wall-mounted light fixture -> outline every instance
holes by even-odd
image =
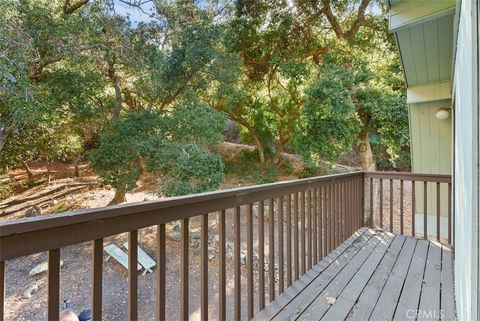
[[[442,108],[438,110],[435,116],[436,116],[436,118],[440,120],[444,120],[448,118],[450,115],[450,108]]]

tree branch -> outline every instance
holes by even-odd
[[[81,7],[89,2],[89,0],[80,0],[77,2],[73,4],[70,3],[70,0],[65,0],[64,2],[63,11],[65,15],[69,15],[72,14]]]
[[[331,9],[330,2],[330,0],[322,0],[323,7],[323,11],[327,18],[327,19],[332,27],[333,30],[338,38],[343,38],[346,36],[345,35],[336,17],[333,13]]]
[[[357,33],[359,29],[364,23],[366,10],[371,0],[361,0],[358,10],[356,18],[349,30],[345,31],[342,28],[336,16],[333,14],[330,3],[330,0],[322,0],[323,7],[323,11],[333,30],[337,37],[338,38],[342,38],[348,40],[346,41],[351,41],[352,39]]]
[[[347,38],[352,38],[357,33],[359,29],[363,24],[365,20],[365,13],[368,6],[370,2],[370,0],[362,0],[358,10],[356,19],[352,26],[345,34]]]

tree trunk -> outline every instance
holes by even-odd
[[[28,184],[29,186],[33,186],[34,184],[34,177],[33,173],[30,169],[28,165],[25,161],[21,161],[22,165],[25,170],[27,174],[28,180]]]
[[[0,151],[1,151],[6,142],[9,131],[8,128],[5,128],[1,129],[0,127]]]
[[[364,128],[359,135],[360,143],[358,148],[358,152],[362,167],[362,171],[376,171],[376,166],[374,157],[369,140],[369,130]],[[372,192],[374,196],[373,201],[374,201],[373,208],[368,211],[365,211],[366,215],[365,220],[365,226],[369,227],[373,227],[373,213],[377,211],[379,205],[377,201],[381,195],[379,195],[379,190],[378,185],[374,184]],[[369,189],[370,188],[370,184],[365,184],[366,188]],[[367,189],[367,195],[371,192]]]
[[[49,185],[51,181],[52,176],[51,167],[50,158],[48,154],[45,154],[45,164],[47,172],[48,178],[47,184]]]
[[[114,205],[122,203],[126,201],[126,199],[125,192],[117,190],[115,190],[115,194],[113,198],[109,203],[108,205]]]
[[[362,131],[359,135],[360,143],[358,148],[358,152],[362,167],[363,172],[364,171],[375,171],[376,169],[375,161],[374,157],[369,140],[369,130],[362,130]]]
[[[285,148],[288,140],[289,140],[289,135],[284,133],[279,133],[279,138],[278,143],[276,147],[276,154],[279,160],[282,158],[282,154],[285,152]]]
[[[246,128],[248,131],[257,149],[259,154],[259,158],[261,163],[265,163],[265,157],[262,143],[260,141],[253,127],[249,125],[247,121],[244,119],[240,117],[232,117],[231,120],[235,121]]]
[[[261,163],[265,163],[265,158],[264,153],[263,146],[258,138],[256,134],[253,130],[251,131],[249,130],[251,136],[254,143],[255,144],[259,154],[259,158]]]
[[[116,73],[115,67],[113,62],[109,60],[108,63],[108,76],[111,81],[114,88],[115,94],[115,104],[113,116],[113,121],[115,122],[119,119],[122,106],[122,95],[119,81],[118,77]]]
[[[74,164],[74,176],[76,177],[80,177],[79,164],[80,160],[80,156],[76,157],[73,164]]]
[[[139,171],[142,176],[146,174],[147,171],[146,168],[145,160],[140,157],[137,160],[137,167]]]

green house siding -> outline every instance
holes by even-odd
[[[440,108],[450,108],[451,104],[451,100],[440,100],[442,101],[425,102],[421,103],[409,104],[411,138],[412,168],[414,172],[430,173],[447,174],[451,174],[452,132],[452,118],[450,117],[444,120],[437,119],[435,115]]]
[[[451,100],[442,100],[437,101],[409,104],[411,142],[412,164],[412,168],[413,172],[451,174],[452,137],[452,118],[450,117],[444,120],[437,119],[435,115],[440,108],[450,108]],[[436,184],[430,183],[427,186],[427,207],[428,233],[434,235],[436,232],[437,195],[436,188]],[[440,208],[441,220],[440,224],[442,237],[447,235],[448,195],[448,189],[445,185],[440,187]],[[418,231],[423,231],[424,199],[423,184],[416,183],[416,225]]]

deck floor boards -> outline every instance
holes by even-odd
[[[344,242],[303,276],[254,318],[257,320],[319,320],[330,321],[353,320],[415,320],[415,316],[427,320],[455,320],[453,273],[453,254],[450,248],[441,244],[406,236],[368,229],[361,229]]]

